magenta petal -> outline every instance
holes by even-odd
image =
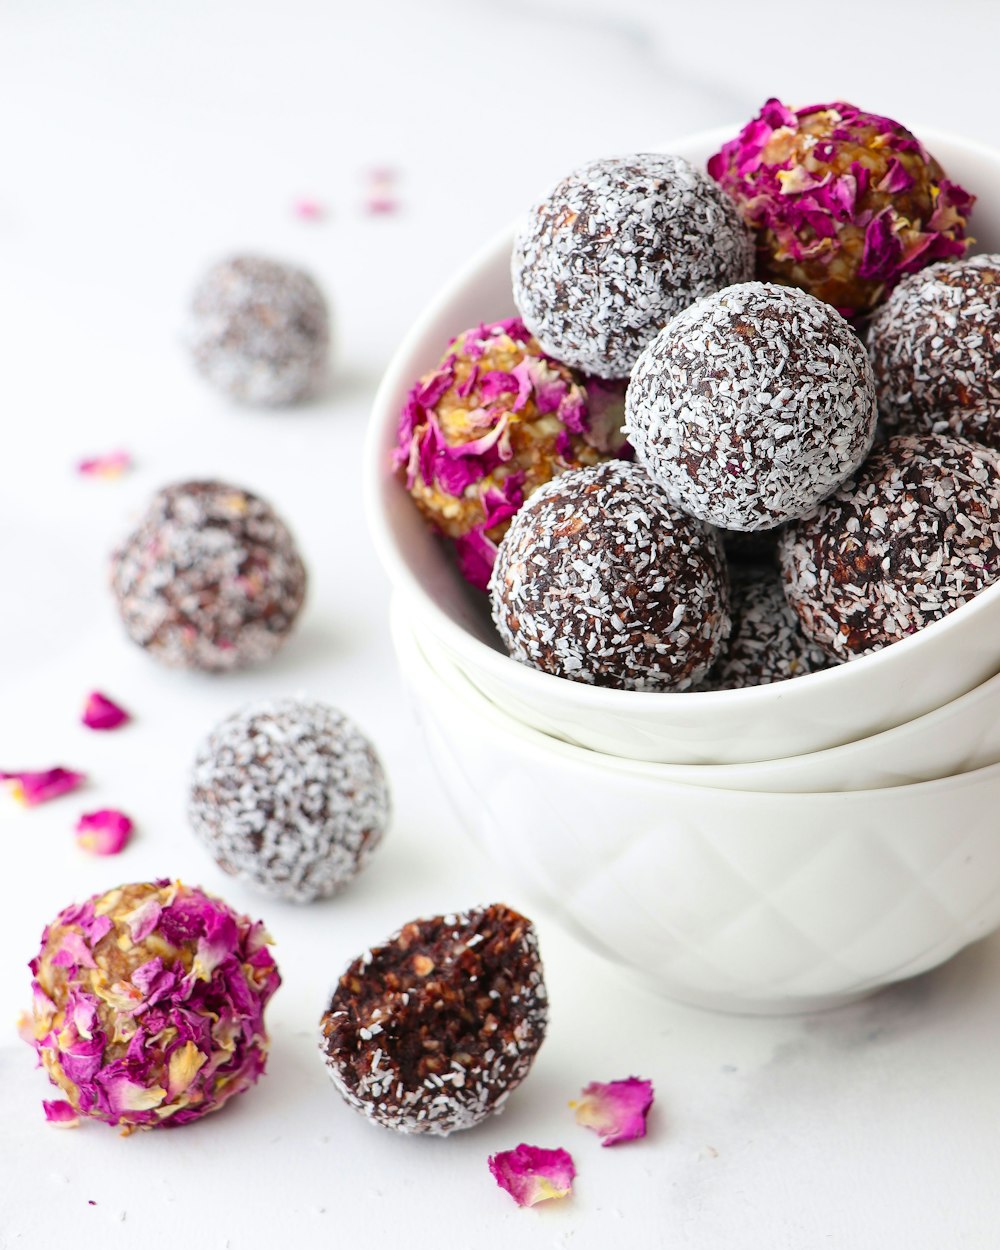
[[[120,853],[128,843],[134,827],[130,818],[121,811],[114,809],[101,809],[81,815],[76,826],[77,842],[81,849],[97,855],[112,855]]]
[[[95,691],[88,696],[82,717],[82,722],[86,727],[97,730],[108,730],[116,728],[130,720],[129,714],[120,706],[99,692]]]
[[[122,450],[82,460],[77,464],[77,470],[81,475],[108,478],[119,476],[131,467],[132,461],[130,454]]]
[[[62,1100],[43,1100],[42,1104],[46,1120],[50,1123],[60,1127],[69,1128],[78,1126],[79,1120],[76,1112],[69,1102]]]
[[[481,530],[477,529],[454,539],[454,545],[459,570],[464,579],[479,590],[487,591],[497,552],[497,547]]]
[[[592,1082],[583,1089],[580,1101],[569,1104],[576,1109],[576,1122],[595,1131],[603,1139],[602,1146],[610,1146],[646,1136],[646,1118],[654,1100],[652,1081],[630,1077],[624,1080],[606,1083]]]
[[[0,771],[0,782],[12,782],[14,797],[25,806],[34,806],[58,797],[79,787],[86,779],[84,774],[57,767],[42,771],[8,772]]]
[[[568,1152],[560,1148],[551,1149],[536,1147],[522,1143],[512,1150],[499,1153],[488,1158],[488,1166],[498,1185],[512,1196],[519,1206],[531,1206],[549,1199],[566,1197],[571,1193],[576,1171],[572,1158]]]

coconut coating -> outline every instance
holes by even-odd
[[[385,942],[356,958],[342,975],[321,1021],[320,1046],[332,1081],[348,1103],[375,1123],[400,1132],[444,1135],[473,1126],[503,1107],[509,1095],[523,1081],[546,1034],[547,998],[535,932],[530,921],[501,903],[464,912],[411,921]]]
[[[314,394],[326,374],[330,335],[328,310],[323,293],[310,275],[291,265],[258,256],[239,255],[216,264],[203,276],[193,296],[187,339],[197,371],[211,383],[243,403],[266,406],[288,405]]]
[[[962,256],[967,249],[966,224],[975,198],[946,178],[939,164],[907,129],[896,122],[840,101],[793,110],[772,98],[742,131],[709,160],[708,170],[739,208],[757,238],[757,275],[803,288],[851,317],[872,310],[903,276],[941,258]]]
[[[862,343],[847,322],[834,309],[802,291],[769,283],[746,283],[706,297],[675,317],[657,336],[637,361],[626,396],[626,430],[638,457],[677,507],[724,529],[752,531],[771,528],[806,513],[855,471],[872,446],[877,415],[871,366]]]
[[[950,433],[1000,449],[1000,253],[933,265],[901,282],[869,323],[868,341],[881,417],[895,433]]]
[[[753,276],[753,242],[738,213],[711,180],[680,157],[648,153],[595,161],[571,173],[531,210],[515,238],[512,259],[513,298],[525,322],[546,352],[570,365],[603,378],[626,378],[641,350],[668,319],[699,297]]]
[[[43,1066],[75,1113],[131,1130],[184,1125],[222,1107],[231,1098],[251,1087],[264,1071],[268,1042],[262,1014],[280,981],[265,929],[199,889],[165,879],[124,885],[64,909],[43,932],[40,953],[32,960],[34,1045]],[[50,1120],[66,1120],[65,1107],[46,1105]]]
[[[705,690],[722,690],[769,684],[831,667],[829,657],[803,633],[798,617],[786,599],[780,577],[776,573],[766,572],[748,576],[734,577],[732,583],[732,630],[726,650],[698,689]]]
[[[313,701],[285,699],[258,703],[231,716],[216,727],[200,747],[194,765],[189,802],[189,818],[195,834],[223,870],[269,894],[300,904],[331,896],[356,875],[379,845],[389,820],[389,792],[383,768],[369,740],[347,717],[332,707]]]
[[[541,489],[518,514],[501,545],[491,584],[492,618],[512,658],[553,674],[589,684],[645,691],[682,690],[699,681],[717,657],[730,629],[727,576],[720,542],[713,531],[675,509],[640,465],[614,461],[559,477]]]
[[[607,417],[615,418],[613,401],[604,388],[594,394],[593,409],[601,420],[591,437],[591,396],[584,378],[545,355],[519,319],[512,319],[471,328],[454,338],[436,368],[422,377],[410,391],[400,417],[394,463],[419,509],[436,530],[453,539],[461,573],[481,590],[486,588],[499,542],[518,507],[542,484],[565,470],[599,462],[606,455],[596,447],[621,445],[620,420],[615,430],[608,429]]]
[[[805,632],[834,659],[846,660],[881,649],[941,618],[973,598],[1000,575],[1000,454],[989,448],[947,435],[896,436],[869,458],[856,477],[804,519],[787,528],[779,548],[786,595],[801,620]]]
[[[223,672],[263,662],[285,642],[303,603],[307,576],[292,535],[268,503],[243,488],[216,481],[189,481],[168,486],[157,493],[139,523],[113,555],[111,583],[121,616],[130,637],[157,659],[173,667]]]

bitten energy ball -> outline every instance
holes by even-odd
[[[136,528],[129,534],[112,558],[112,586],[125,627],[131,638],[161,662],[180,668],[224,671],[259,663],[277,651],[291,630],[305,597],[306,573],[293,538],[269,504],[244,489],[216,481],[192,481],[172,485],[158,492]]]
[[[519,320],[513,319],[468,329],[454,339],[436,369],[425,375],[411,390],[401,414],[394,465],[405,474],[406,486],[420,510],[436,529],[453,539],[462,575],[481,589],[486,589],[498,544],[515,512],[537,487],[559,473],[606,458],[598,447],[621,446],[620,423],[611,431],[604,420],[591,432],[591,401],[584,378],[547,357]],[[593,410],[601,418],[614,410],[604,387],[594,397]]]
[[[308,274],[290,265],[257,256],[235,256],[212,267],[197,286],[192,303],[188,340],[197,370],[213,384],[243,403],[282,407],[307,397],[317,389],[326,373],[330,334],[327,306],[321,290]]]
[[[757,238],[757,275],[801,287],[851,317],[872,310],[901,277],[941,258],[963,256],[968,245],[965,227],[975,198],[946,178],[939,164],[909,131],[896,122],[840,101],[793,110],[770,98],[757,117],[710,159],[707,169],[736,204]]]
[[[774,572],[734,578],[732,584],[732,632],[725,652],[698,688],[702,690],[727,690],[774,683],[830,667],[830,658],[803,633],[798,617],[786,600],[780,578]]]
[[[223,870],[270,894],[295,902],[307,902],[332,896],[366,864],[381,840],[389,818],[389,793],[382,766],[370,742],[352,722],[335,709],[318,702],[286,699],[256,704],[229,717],[212,732],[197,753],[190,792],[189,813],[193,831]]]
[[[384,944],[360,955],[343,974],[321,1021],[321,1047],[332,1081],[347,1101],[374,1122],[401,1132],[442,1135],[472,1127],[501,1108],[526,1075],[547,1031],[547,1000],[535,933],[530,921],[500,903],[488,907],[410,922]]]
[[[636,690],[681,690],[697,682],[714,662],[730,629],[726,572],[719,539],[701,523],[675,510],[641,466],[614,461],[562,476],[540,489],[518,514],[500,548],[491,586],[492,617],[510,654],[521,662],[577,682]]]
[[[674,318],[643,352],[633,372],[626,398],[626,429],[637,456],[676,506],[725,530],[766,530],[803,515],[853,473],[871,448],[877,415],[871,366],[862,343],[846,321],[828,305],[796,289],[765,283],[746,283],[704,298]]]
[[[32,960],[34,1045],[43,1066],[66,1100],[45,1104],[48,1119],[65,1123],[74,1113],[132,1130],[186,1124],[218,1109],[254,1084],[265,1069],[268,1040],[262,1015],[280,980],[264,928],[201,890],[167,879],[124,885],[63,910],[43,932],[40,954]]]
[[[1000,449],[1000,254],[976,256],[964,261],[939,263],[903,280],[872,319],[867,332],[881,418],[897,433],[950,433]]]
[[[1000,455],[992,449],[948,436],[895,437],[868,459],[857,476],[809,516],[791,526],[781,538],[780,553],[786,594],[808,635],[836,660],[849,660],[900,640],[963,605],[1000,576]]]
[[[627,377],[640,351],[668,319],[699,297],[753,276],[752,241],[736,210],[710,179],[681,158],[657,153],[594,161],[570,174],[533,208],[515,238],[512,260],[514,300],[528,327],[546,352],[570,365],[603,378]]]

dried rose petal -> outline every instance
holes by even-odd
[[[130,720],[129,714],[120,706],[99,692],[95,691],[88,695],[82,718],[82,722],[86,727],[97,730],[108,730],[116,728]]]
[[[115,809],[101,809],[93,812],[81,815],[76,825],[77,843],[82,849],[96,855],[112,855],[120,853],[128,843],[134,827],[130,818],[122,812]]]
[[[307,221],[318,221],[323,219],[325,215],[325,207],[317,200],[310,197],[303,197],[294,202],[293,209],[294,213],[299,219]]]
[[[368,171],[367,175],[368,183],[366,198],[366,209],[369,214],[374,215],[392,214],[399,209],[399,202],[395,194],[396,173],[392,170],[384,167]]]
[[[130,454],[123,450],[113,452],[82,460],[78,463],[77,470],[81,475],[105,478],[116,478],[132,467],[132,459]]]
[[[488,1158],[488,1166],[498,1185],[512,1196],[519,1206],[531,1206],[549,1199],[567,1197],[571,1192],[576,1170],[571,1155],[562,1148],[549,1149],[537,1147],[522,1143],[512,1150],[499,1153]]]
[[[0,770],[0,782],[12,782],[11,791],[14,799],[26,807],[34,806],[58,797],[79,787],[86,779],[84,774],[58,767],[40,771],[6,772]]]
[[[583,1089],[581,1100],[570,1104],[575,1110],[577,1123],[594,1131],[603,1138],[602,1145],[609,1146],[643,1137],[646,1132],[646,1117],[654,1099],[652,1081],[630,1077],[624,1080],[606,1083],[592,1082]]]
[[[57,1127],[66,1128],[76,1128],[79,1124],[79,1119],[76,1112],[69,1102],[62,1100],[43,1100],[42,1104],[46,1120]]]

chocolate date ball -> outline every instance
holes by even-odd
[[[682,690],[697,682],[714,662],[729,632],[728,588],[724,559],[718,537],[705,526],[674,508],[641,466],[614,461],[557,478],[538,491],[515,518],[501,545],[491,584],[492,618],[512,658],[558,676],[593,685],[648,691]]]
[[[806,637],[796,614],[786,599],[780,577],[774,572],[763,572],[747,576],[734,576],[732,582],[732,630],[725,652],[699,687],[700,690],[727,690],[774,683],[830,667],[831,659]]]
[[[871,311],[904,275],[942,258],[962,256],[967,249],[966,224],[975,198],[946,178],[939,164],[904,126],[841,101],[792,110],[773,97],[744,129],[708,162],[708,171],[739,208],[757,241],[757,275],[803,288],[850,317]]]
[[[203,277],[193,296],[187,338],[197,371],[211,383],[244,404],[281,407],[306,398],[317,390],[326,373],[330,334],[327,302],[311,275],[291,265],[258,256],[238,255],[216,264]]]
[[[263,1011],[281,982],[264,928],[196,887],[161,879],[120,886],[62,910],[44,930],[40,951],[30,964],[33,975],[33,1039],[39,1061],[64,1097],[44,1104],[48,1120],[65,1125],[82,1116],[117,1126],[122,1132],[185,1125],[223,1107],[231,1098],[249,1089],[264,1072],[268,1047]]]
[[[863,345],[848,323],[832,307],[794,288],[756,282],[734,286],[698,301],[672,320],[645,349],[633,371],[626,398],[626,431],[637,455],[676,507],[724,529],[750,531],[770,529],[807,512],[856,470],[872,446],[877,415],[871,366]]]
[[[781,538],[780,555],[786,595],[807,633],[833,659],[846,660],[878,650],[909,635],[965,604],[1000,576],[1000,454],[981,445],[944,435],[897,436],[869,458],[856,477],[807,517],[790,526]]]
[[[530,921],[501,903],[464,912],[410,922],[386,941],[353,961],[340,979],[321,1021],[320,1047],[332,1081],[347,1102],[373,1122],[400,1132],[443,1136],[473,1126],[502,1109],[511,1092],[523,1081],[546,1034],[547,998],[534,928]]]
[[[881,418],[896,433],[949,433],[1000,449],[1000,253],[936,264],[902,281],[872,319],[867,331]]]
[[[389,818],[389,792],[383,768],[369,740],[345,715],[323,703],[285,699],[258,703],[229,717],[213,730],[197,753],[190,790],[189,815],[194,833],[223,870],[266,893],[293,902],[303,903],[330,897],[353,878],[379,846]]]
[[[526,324],[546,352],[565,363],[603,378],[626,378],[642,348],[671,316],[700,296],[753,276],[753,251],[750,236],[732,205],[709,178],[678,156],[639,154],[589,163],[566,177],[532,210],[516,235],[512,259],[514,300]]]
[[[216,481],[189,481],[168,486],[157,493],[140,521],[112,556],[112,588],[128,635],[155,658],[172,667],[220,672],[257,664],[271,657],[285,641],[303,604],[307,576],[293,537],[266,501],[239,487]]]

